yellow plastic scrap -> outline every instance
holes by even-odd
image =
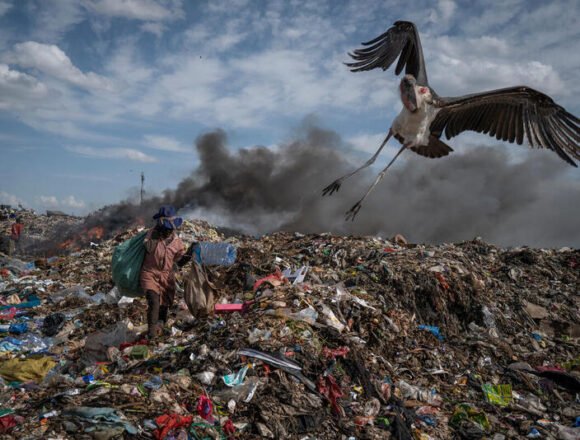
[[[512,388],[511,384],[501,384],[497,385],[487,384],[482,384],[482,390],[488,402],[501,406],[506,406],[510,404],[512,400]]]
[[[50,357],[42,357],[40,358],[31,358],[22,360],[17,358],[11,359],[0,364],[0,375],[4,380],[9,381],[29,382],[30,381],[39,382],[43,380],[46,375],[57,363]]]

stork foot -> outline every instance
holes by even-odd
[[[346,212],[345,217],[345,221],[353,221],[360,210],[362,206],[361,202],[359,201],[348,211]]]
[[[329,195],[329,196],[336,192],[340,189],[342,183],[342,179],[338,179],[323,189],[322,194],[324,196]]]

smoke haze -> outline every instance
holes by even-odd
[[[521,163],[510,161],[505,147],[467,147],[442,159],[427,159],[405,151],[406,160],[388,172],[380,184],[366,201],[354,222],[345,222],[344,214],[362,195],[375,177],[376,170],[366,170],[346,181],[339,192],[330,197],[321,197],[322,189],[338,177],[362,164],[346,161],[347,147],[338,134],[315,127],[306,127],[293,141],[274,149],[259,146],[230,152],[225,132],[218,130],[201,135],[195,142],[200,164],[175,190],[168,190],[161,196],[148,199],[142,208],[126,203],[108,207],[89,217],[86,222],[124,224],[139,217],[149,219],[162,203],[176,205],[183,217],[202,218],[215,225],[235,229],[248,234],[259,235],[280,230],[307,233],[331,232],[341,234],[392,236],[400,232],[411,242],[439,243],[466,240],[479,236],[489,242],[503,246],[523,245],[549,247],[580,246],[580,179],[572,172],[572,178],[564,176],[570,168],[553,154],[529,150]]]

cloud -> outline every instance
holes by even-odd
[[[9,66],[5,64],[0,64],[0,109],[9,110],[23,110],[32,106],[39,101],[47,97],[49,93],[47,86],[33,77],[25,73],[15,70],[11,70]]]
[[[45,208],[54,209],[59,208],[78,209],[82,209],[86,207],[86,203],[82,200],[76,198],[72,195],[69,195],[59,200],[56,196],[52,195],[48,196],[44,195],[40,195],[37,199],[40,205]]]
[[[31,36],[35,39],[48,43],[55,43],[59,41],[75,26],[81,23],[86,19],[86,15],[85,11],[78,0],[42,0],[33,2],[26,2],[26,6],[30,9],[28,14],[31,22]]]
[[[85,146],[68,146],[64,148],[70,152],[84,156],[106,159],[125,159],[139,162],[150,163],[157,162],[156,158],[148,155],[138,150],[129,148],[97,148]]]
[[[436,9],[431,9],[429,16],[429,22],[435,23],[440,26],[445,24],[449,22],[453,15],[457,7],[457,6],[453,0],[439,0]]]
[[[178,152],[190,153],[194,150],[192,148],[188,147],[179,141],[173,138],[165,136],[151,135],[144,135],[145,146],[156,149],[165,151]]]
[[[60,204],[56,196],[48,196],[42,195],[38,197],[39,202],[44,206],[48,208],[55,208],[59,206]]]
[[[386,133],[377,133],[375,134],[364,133],[349,137],[347,140],[357,150],[368,153],[374,154],[377,150],[385,138]],[[391,140],[388,145],[395,145],[391,144]]]
[[[13,6],[12,2],[10,1],[4,0],[0,0],[0,17],[7,13]]]
[[[492,89],[523,85],[527,85],[548,94],[555,95],[563,94],[566,89],[566,85],[555,68],[536,60],[518,60],[515,55],[516,47],[511,46],[509,42],[495,37],[486,36],[477,38],[466,38],[443,36],[429,39],[424,51],[427,58],[427,68],[430,79],[430,83],[438,93],[448,95],[460,95]]]
[[[10,62],[25,68],[33,68],[53,77],[76,85],[83,88],[91,90],[113,90],[112,82],[106,78],[92,72],[84,73],[73,64],[68,56],[58,46],[40,43],[32,41],[28,41],[23,43],[19,43],[14,46],[13,51],[6,57]]]
[[[145,21],[169,21],[179,19],[184,17],[181,0],[88,0],[84,0],[83,5],[92,12],[106,16],[131,19]]]
[[[166,27],[166,26],[161,23],[155,22],[148,22],[143,24],[139,27],[145,32],[148,32],[153,34],[159,38],[161,37],[167,28]]]
[[[86,206],[85,201],[76,199],[73,195],[70,195],[61,200],[61,205],[67,207],[79,209],[87,207]]]
[[[12,194],[10,194],[4,191],[0,191],[0,204],[4,204],[9,205],[15,207],[19,204],[24,204],[23,200],[16,196]]]

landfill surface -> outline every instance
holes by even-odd
[[[122,297],[112,283],[110,265],[115,246],[138,233],[140,228],[127,228],[109,236],[85,232],[84,239],[62,241],[44,255],[23,254],[19,259],[0,253],[0,439],[113,439],[117,438],[220,439],[286,438],[291,439],[496,439],[515,438],[580,439],[580,251],[572,249],[499,249],[478,239],[461,243],[427,246],[408,244],[400,235],[393,239],[278,233],[258,238],[223,235],[204,221],[186,221],[180,234],[187,245],[193,241],[229,242],[238,248],[234,265],[203,267],[217,305],[208,304],[209,314],[191,314],[183,299],[183,284],[191,272],[188,264],[178,275],[178,299],[159,339],[145,340],[145,299]],[[40,234],[50,235],[53,219],[29,214],[25,222]],[[79,219],[65,219],[71,224],[80,225]]]

